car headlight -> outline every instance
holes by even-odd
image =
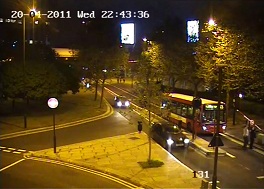
[[[223,125],[222,128],[224,131],[226,129],[226,125]]]
[[[184,141],[185,144],[187,144],[191,141],[189,139],[185,138]]]
[[[204,129],[202,130],[207,130],[206,126],[201,127]]]
[[[171,145],[175,142],[173,140],[169,138],[168,140],[167,138],[167,144],[170,145]]]
[[[117,104],[117,106],[121,107],[122,106],[122,102],[120,101],[118,101]]]
[[[127,108],[130,104],[130,102],[129,101],[125,101],[125,105]]]

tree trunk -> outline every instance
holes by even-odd
[[[227,87],[226,94],[226,120],[227,120],[229,113],[229,105],[230,95],[230,91],[229,87]]]
[[[94,100],[96,101],[97,100],[97,96],[98,84],[98,80],[96,80],[95,83],[95,95]]]
[[[102,86],[101,94],[100,103],[100,108],[102,108],[102,104],[104,93],[104,87],[105,79],[103,79]]]
[[[198,87],[198,83],[194,82],[194,97],[197,97]]]
[[[14,112],[15,106],[15,99],[13,97],[12,102],[12,112]]]

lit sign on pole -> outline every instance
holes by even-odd
[[[135,27],[134,23],[124,23],[126,24],[121,24],[121,43],[124,44],[134,44],[135,42]]]
[[[187,42],[197,42],[199,39],[199,20],[193,20],[191,21],[187,21]]]

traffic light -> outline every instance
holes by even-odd
[[[202,103],[201,99],[197,97],[196,96],[193,100],[193,107],[197,109],[199,109]]]
[[[138,121],[138,132],[141,133],[142,129],[142,122],[140,121]]]

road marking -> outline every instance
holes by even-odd
[[[245,167],[245,169],[250,170],[248,167]]]
[[[5,167],[0,170],[1,173],[2,171],[11,167],[25,160],[24,158],[22,159],[21,159]]]
[[[221,133],[219,134],[223,136],[226,138],[231,141],[240,145],[243,145],[243,143],[235,139],[233,139],[233,138],[228,136],[228,135]]]
[[[226,155],[232,158],[236,158],[237,157],[233,155],[227,152],[226,151]]]
[[[0,146],[0,149],[6,149],[6,147]]]
[[[13,151],[13,153],[17,154],[21,154],[21,152]]]
[[[1,151],[8,152],[12,152],[9,150],[3,150]]]
[[[70,122],[57,125],[56,126],[56,130],[61,129],[78,125],[94,121],[102,119],[107,117],[113,114],[114,111],[113,110],[112,106],[106,101],[107,105],[108,103],[107,110],[104,114],[96,116],[89,118],[84,119]],[[1,140],[18,137],[20,136],[24,136],[26,135],[39,133],[44,132],[51,131],[53,130],[53,126],[50,126],[46,127],[39,128],[23,131],[16,132],[2,135],[0,135],[0,140]]]
[[[13,150],[17,150],[14,148],[8,148],[6,149]]]
[[[86,172],[103,177],[116,182],[125,186],[132,189],[138,188],[139,187],[135,185],[119,178],[113,176],[106,173],[105,173],[91,169],[84,167],[83,167],[69,163],[65,162],[58,161],[50,159],[46,159],[34,157],[29,157],[25,156],[26,159],[32,159],[30,160],[40,161],[48,163],[51,163],[68,167],[79,170]]]
[[[260,179],[264,179],[264,176],[259,176],[256,178]]]
[[[26,152],[26,150],[20,149],[19,149],[16,151],[22,152]]]

